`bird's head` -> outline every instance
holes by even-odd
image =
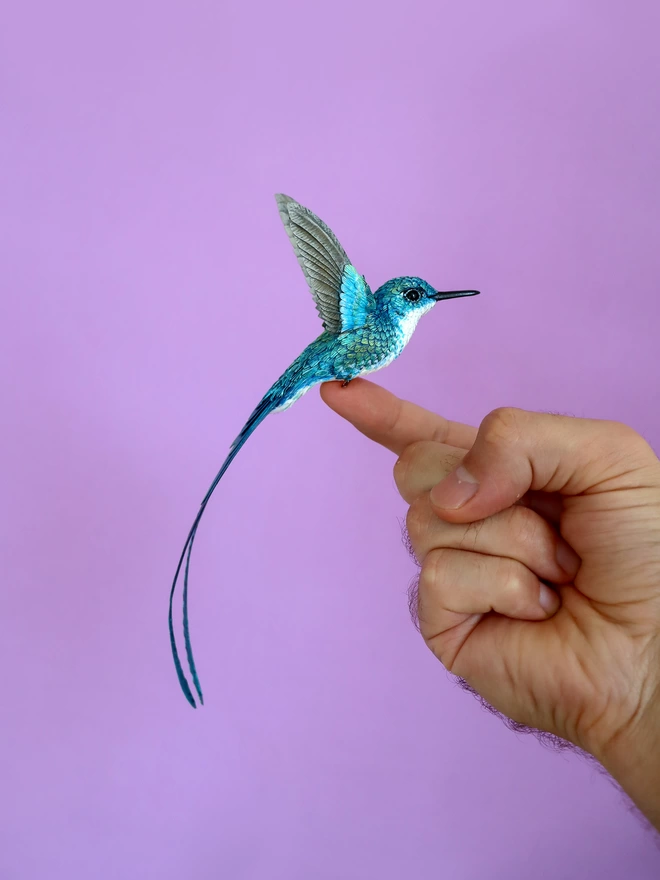
[[[393,319],[405,320],[418,319],[441,300],[459,297],[476,295],[480,292],[475,290],[453,291],[443,292],[435,290],[429,283],[418,277],[406,276],[390,280],[377,290],[375,295],[378,302]]]

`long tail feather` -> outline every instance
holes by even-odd
[[[204,497],[191,528],[179,559],[169,597],[169,605],[168,622],[172,654],[177,675],[182,690],[191,707],[196,708],[196,702],[183,668],[177,647],[173,622],[173,602],[180,573],[185,559],[183,597],[183,628],[185,652],[193,684],[201,705],[203,705],[203,696],[194,659],[189,631],[188,594],[189,571],[191,555],[198,527],[209,500],[232,462],[249,437],[268,414],[285,404],[288,398],[293,396],[293,388],[288,395],[274,392],[275,386],[266,395],[254,411],[233,444],[228,455]]]

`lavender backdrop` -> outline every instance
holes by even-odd
[[[390,477],[393,460],[324,408],[315,392],[264,425],[236,462],[203,522],[194,563],[191,621],[209,707],[193,713],[177,689],[166,633],[166,596],[176,557],[198,503],[237,430],[268,385],[320,328],[271,196],[281,189],[314,208],[335,228],[353,259],[374,285],[398,273],[419,273],[443,287],[478,286],[483,297],[443,305],[423,322],[405,356],[378,378],[389,389],[449,416],[477,423],[493,407],[506,404],[626,420],[659,445],[658,343],[659,211],[658,3],[649,2],[354,2],[22,2],[6,9],[0,34],[2,221],[2,683],[0,869],[1,880],[281,878],[285,880],[377,878],[656,878],[660,854],[606,780],[574,758],[547,753],[532,740],[511,734],[450,682],[409,623],[404,592],[414,570],[400,544],[398,518],[405,513]]]

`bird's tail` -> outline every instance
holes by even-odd
[[[183,669],[175,638],[173,620],[173,603],[177,584],[183,566],[184,572],[184,580],[182,600],[183,610],[183,631],[185,651],[192,682],[200,702],[203,706],[203,696],[193,655],[189,630],[188,603],[188,586],[191,555],[198,527],[207,505],[213,493],[232,462],[242,447],[261,422],[273,411],[285,408],[317,382],[310,382],[301,368],[301,356],[270,389],[262,399],[251,415],[232,445],[226,458],[203,499],[184,546],[177,566],[169,597],[169,612],[168,619],[171,648],[176,671],[181,688],[189,703],[196,709],[196,701]]]

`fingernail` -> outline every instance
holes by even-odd
[[[577,553],[567,544],[562,541],[557,545],[556,556],[556,560],[560,568],[571,577],[574,577],[580,566],[581,560]]]
[[[539,602],[541,606],[549,617],[556,612],[560,604],[560,599],[556,592],[543,583],[542,582],[540,585]]]
[[[461,465],[431,490],[430,497],[432,504],[437,507],[449,510],[454,510],[460,508],[475,495],[479,488],[479,482]]]

